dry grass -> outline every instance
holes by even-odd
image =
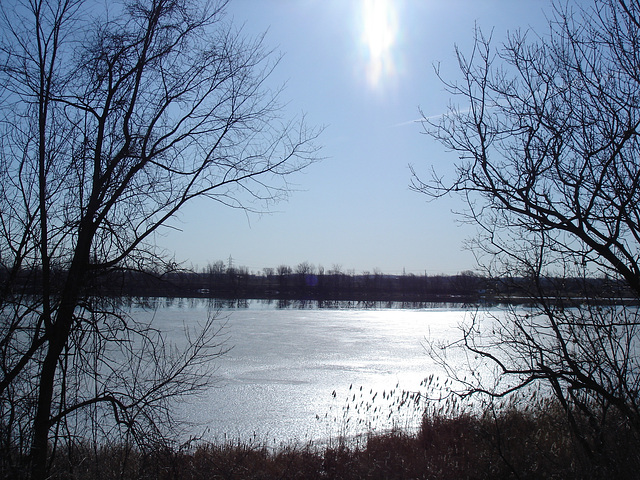
[[[425,415],[420,430],[414,435],[399,430],[379,435],[371,435],[355,446],[343,440],[321,448],[316,446],[286,447],[274,450],[261,446],[238,444],[203,444],[186,451],[171,449],[159,449],[149,452],[129,451],[119,447],[109,447],[96,451],[80,447],[57,459],[53,478],[74,480],[157,479],[162,480],[185,479],[431,479],[482,479],[505,478],[531,479],[548,478],[569,479],[640,478],[640,441],[621,422],[611,421],[601,437],[590,439],[597,454],[587,455],[569,432],[563,412],[551,402],[540,402],[536,407],[517,408],[510,406],[500,408],[488,407],[481,413],[471,414],[459,409],[438,410]],[[15,478],[20,471],[4,469],[4,478]]]

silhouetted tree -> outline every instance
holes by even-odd
[[[315,286],[316,282],[312,282],[311,279],[317,279],[317,277],[311,277],[314,275],[315,269],[314,265],[306,261],[297,265],[295,271],[297,277],[298,285],[304,289],[309,286],[313,284]]]
[[[289,278],[292,273],[292,268],[286,265],[281,265],[277,267],[278,282],[280,290],[286,290],[289,285]]]
[[[287,194],[286,176],[299,170],[313,160],[312,136],[303,125],[280,121],[276,95],[264,83],[275,64],[259,40],[245,39],[223,16],[224,1],[202,4],[185,0],[136,0],[99,6],[79,0],[31,0],[2,4],[0,52],[0,269],[3,273],[0,289],[0,430],[4,458],[10,458],[12,446],[30,454],[32,478],[44,478],[62,434],[68,443],[90,431],[132,439],[142,446],[162,440],[162,425],[169,417],[168,398],[201,389],[209,383],[210,359],[221,353],[213,319],[191,336],[187,347],[179,352],[169,347],[160,332],[125,315],[115,303],[100,297],[99,282],[104,274],[118,270],[154,270],[160,273],[176,269],[154,246],[154,239],[179,210],[195,198],[205,198],[234,207],[259,209]],[[17,277],[26,274],[32,289],[19,291]]]
[[[424,115],[425,131],[458,155],[454,179],[450,183],[435,174],[429,182],[414,176],[413,188],[434,198],[459,192],[467,203],[466,217],[480,227],[481,234],[474,247],[490,277],[515,278],[519,289],[535,305],[531,310],[513,309],[485,320],[487,329],[479,329],[480,315],[464,333],[465,346],[484,361],[491,360],[502,374],[496,387],[468,382],[466,393],[478,391],[500,396],[542,380],[555,393],[577,431],[576,411],[587,417],[596,434],[607,418],[624,418],[624,425],[640,433],[640,366],[638,307],[605,304],[629,291],[637,302],[640,292],[640,3],[636,0],[596,0],[588,4],[567,2],[555,8],[547,35],[516,31],[497,49],[479,31],[470,57],[457,50],[462,81],[444,85],[461,102],[439,119]],[[567,278],[583,289],[584,301],[579,306],[564,297]],[[595,289],[587,278],[604,274],[615,280],[606,289]],[[597,451],[597,445],[580,436],[586,449]]]
[[[263,273],[265,277],[269,278],[273,276],[275,272],[276,271],[272,268],[270,267],[267,267],[263,268]]]
[[[310,263],[305,261],[297,265],[295,270],[296,274],[304,276],[307,275],[313,274],[315,270],[315,267],[311,264]]]

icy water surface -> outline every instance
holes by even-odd
[[[288,444],[294,442],[322,442],[343,435],[353,436],[372,431],[382,431],[395,425],[410,428],[419,420],[419,415],[406,404],[397,408],[403,391],[418,391],[423,378],[442,372],[425,353],[424,343],[428,338],[454,342],[460,338],[459,325],[467,315],[462,308],[353,308],[328,309],[310,308],[279,308],[273,303],[249,301],[240,308],[223,307],[218,312],[219,322],[224,323],[223,338],[230,351],[216,361],[218,382],[204,394],[178,405],[177,411],[189,433],[213,440]],[[211,312],[211,303],[204,300],[161,300],[155,312],[134,307],[132,313],[143,318],[153,315],[153,324],[179,339],[184,326],[202,323]]]

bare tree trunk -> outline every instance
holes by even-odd
[[[30,455],[31,457],[31,479],[42,479],[46,478],[47,469],[48,447],[48,438],[50,426],[50,420],[56,370],[57,365],[64,343],[59,341],[54,342],[50,342],[48,351],[43,363],[41,372],[39,378],[39,390],[36,413],[33,422],[33,436]]]
[[[79,290],[85,278],[88,265],[89,251],[94,230],[90,226],[91,211],[83,221],[85,228],[81,228],[72,265],[68,273],[63,292],[62,300],[54,322],[48,328],[47,335],[49,339],[47,352],[40,370],[37,406],[33,424],[33,437],[30,455],[32,464],[31,479],[45,478],[47,473],[48,443],[54,393],[54,386],[59,363],[63,350],[67,344],[74,319],[74,313],[79,297]],[[63,390],[59,394],[61,398],[66,394]]]

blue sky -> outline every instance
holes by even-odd
[[[182,231],[171,231],[157,242],[187,266],[203,267],[208,263],[233,257],[234,263],[255,271],[284,264],[294,267],[303,260],[329,269],[335,265],[358,273],[376,268],[386,273],[452,274],[475,267],[474,255],[464,249],[464,240],[474,234],[473,226],[460,225],[452,211],[464,208],[462,201],[455,197],[432,202],[409,189],[411,164],[426,176],[431,166],[444,175],[450,172],[454,156],[421,132],[418,108],[428,116],[445,113],[449,98],[432,67],[438,62],[446,79],[459,79],[454,52],[455,44],[468,53],[472,45],[474,24],[493,34],[495,42],[503,39],[507,31],[528,27],[543,33],[546,28],[545,14],[551,13],[549,0],[231,0],[226,13],[251,36],[266,32],[265,45],[284,55],[269,82],[274,87],[287,82],[281,98],[286,104],[285,115],[293,117],[304,113],[309,124],[326,126],[318,142],[323,160],[291,179],[295,188],[288,201],[277,204],[270,214],[259,216],[200,201],[186,208],[173,224]]]

